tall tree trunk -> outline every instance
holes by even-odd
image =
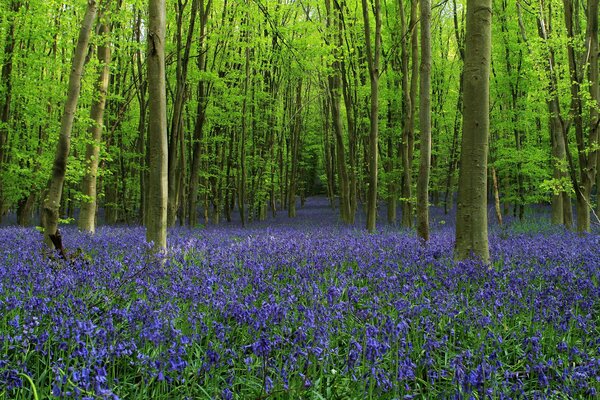
[[[82,24],[80,29],[69,78],[69,86],[63,114],[61,120],[61,128],[56,150],[48,191],[43,203],[41,222],[44,232],[44,239],[46,244],[51,247],[59,248],[59,237],[58,228],[59,212],[68,156],[70,148],[70,138],[81,87],[81,77],[86,59],[88,44],[97,11],[96,1],[88,0]]]
[[[370,110],[369,156],[369,179],[366,229],[370,232],[374,232],[376,227],[377,207],[378,162],[378,135],[379,129],[378,125],[379,103],[379,71],[381,48],[381,13],[380,0],[374,0],[374,4],[373,11],[375,15],[375,29],[374,48],[371,43],[371,38],[369,8],[366,0],[362,0],[363,17],[365,34],[366,47],[371,89]]]
[[[420,0],[421,16],[421,55],[420,78],[420,107],[419,111],[420,127],[420,159],[419,174],[417,184],[417,234],[426,243],[429,239],[429,183],[431,159],[431,101],[430,97],[431,81],[431,45],[430,41],[431,37],[430,25],[431,15],[431,4],[430,0]]]
[[[243,88],[242,117],[241,126],[240,149],[240,175],[238,195],[238,205],[242,226],[246,226],[246,203],[247,197],[246,190],[247,182],[246,147],[246,142],[248,127],[248,95],[250,87],[250,33],[248,30],[245,34],[246,45],[245,48],[245,76]],[[249,17],[247,14],[246,19],[248,24]]]
[[[589,89],[592,102],[590,109],[589,142],[588,146],[595,150],[590,152],[587,172],[589,183],[589,190],[588,195],[591,196],[591,189],[594,184],[594,180],[596,180],[596,189],[598,200],[600,199],[600,159],[598,147],[600,143],[599,128],[600,120],[599,116],[600,98],[599,63],[599,58],[600,52],[598,38],[598,25],[599,11],[598,0],[588,0],[587,15],[587,37],[589,60],[589,79],[590,85]],[[600,200],[596,206],[600,209]],[[588,198],[591,204],[591,199]],[[588,205],[591,210],[591,205]]]
[[[491,32],[492,0],[467,0],[466,36],[465,41],[464,88],[463,133],[461,149],[456,228],[456,237],[455,250],[457,259],[465,259],[473,255],[488,264],[489,260],[487,206],[487,167],[489,124],[489,84],[491,57]]]
[[[198,81],[197,94],[198,100],[193,137],[193,142],[192,161],[189,180],[188,205],[188,221],[190,227],[196,226],[197,218],[198,191],[201,159],[202,141],[208,98],[209,86],[202,78]],[[204,0],[199,0],[200,20],[200,35],[198,40],[199,54],[197,61],[197,66],[200,71],[206,71],[207,67],[205,46],[206,28],[212,0],[208,0],[208,3],[204,7]],[[229,161],[228,163],[228,172],[229,170]]]
[[[553,166],[553,177],[563,185],[569,178],[567,171],[567,160],[565,135],[567,134],[565,123],[562,118],[561,114],[559,97],[557,89],[557,78],[555,69],[554,52],[548,43],[549,32],[551,28],[550,24],[552,12],[548,12],[548,21],[546,21],[544,6],[543,2],[540,2],[540,12],[538,18],[538,30],[540,38],[548,45],[548,54],[547,52],[549,81],[548,89],[550,93],[547,101],[549,110],[549,114],[550,136],[552,148]],[[562,187],[552,199],[552,222],[558,224],[563,224],[567,229],[571,229],[573,223],[572,206],[569,191]]]
[[[91,141],[86,146],[86,162],[87,166],[86,173],[83,179],[82,188],[82,193],[84,196],[81,206],[78,222],[79,229],[92,233],[95,233],[96,223],[97,189],[96,186],[99,158],[99,153],[103,127],[103,119],[107,94],[109,79],[109,67],[111,54],[110,47],[110,41],[108,37],[110,32],[110,25],[107,23],[101,23],[99,30],[102,36],[101,43],[98,47],[97,52],[97,58],[99,62],[99,72],[95,87],[96,95],[93,100],[90,112],[90,119],[93,121],[88,129]]]
[[[146,182],[147,178],[146,161],[147,153],[145,152],[146,144],[146,132],[147,100],[146,96],[147,88],[147,81],[143,72],[143,60],[142,49],[138,48],[135,53],[135,64],[131,67],[133,68],[134,80],[139,105],[138,128],[138,138],[137,145],[138,159],[137,157],[139,180],[140,195],[139,208],[139,220],[142,225],[146,225],[147,206],[146,202],[147,192],[147,187]],[[137,42],[141,44],[142,32],[142,10],[137,10],[135,20],[134,37]]]
[[[8,26],[6,35],[2,65],[0,85],[4,86],[2,91],[4,95],[0,102],[0,222],[5,208],[4,190],[5,183],[2,176],[6,159],[6,147],[8,142],[10,113],[12,96],[12,73],[15,36],[15,15],[19,10],[21,6],[21,2],[17,0],[12,0]]]
[[[411,33],[411,45],[410,56],[411,60],[410,85],[410,90],[407,84],[408,98],[405,119],[405,125],[403,143],[405,147],[403,150],[403,170],[402,201],[401,205],[402,211],[402,227],[412,227],[413,223],[412,188],[412,164],[414,148],[414,128],[418,80],[418,70],[419,72],[418,57],[419,50],[417,25],[418,19],[417,13],[418,7],[418,0],[411,0],[411,12],[409,29]],[[406,63],[408,66],[408,56],[404,56]],[[408,75],[408,67],[404,67],[405,70]]]
[[[177,61],[176,70],[176,81],[175,96],[173,102],[173,115],[171,121],[168,162],[168,193],[167,222],[168,226],[174,226],[180,206],[179,202],[182,188],[182,176],[185,172],[181,162],[185,155],[181,150],[184,140],[183,113],[186,99],[185,95],[187,87],[187,78],[191,47],[195,23],[198,12],[198,0],[193,0],[191,7],[190,18],[187,35],[184,42],[182,36],[184,10],[188,1],[183,2],[178,0],[176,9],[177,13],[176,36],[176,57]]]
[[[574,9],[572,0],[563,0],[565,23],[569,40],[567,46],[571,86],[571,98],[570,113],[574,123],[579,165],[579,182],[573,178],[573,185],[576,193],[577,217],[577,232],[590,232],[590,196],[595,177],[596,159],[597,152],[594,146],[597,142],[598,136],[597,125],[590,130],[587,142],[584,135],[583,108],[580,90],[582,81],[574,45],[575,33],[577,29],[576,22],[573,15]],[[597,54],[597,19],[598,10],[597,3],[594,7],[595,0],[589,4],[595,11],[596,15],[589,15],[587,38],[588,46],[595,45]],[[591,91],[595,90],[592,82]],[[597,70],[597,57],[595,69]],[[590,119],[594,119],[593,113]],[[575,176],[574,171],[571,176]]]
[[[156,250],[165,249],[167,242],[167,229],[168,163],[167,123],[166,106],[165,55],[164,46],[165,42],[166,12],[165,0],[149,0],[149,26],[147,40],[147,63],[149,102],[148,147],[149,158],[148,197],[148,215],[146,229],[146,240],[152,242]]]
[[[444,213],[447,214],[453,203],[453,179],[455,172],[457,161],[457,150],[462,118],[463,106],[464,68],[461,69],[459,80],[459,89],[456,106],[455,117],[453,127],[453,136],[446,178],[446,186],[444,196]],[[464,30],[459,28],[457,7],[456,0],[453,0],[453,12],[454,32],[460,58],[464,65]]]
[[[345,223],[350,223],[352,218],[350,214],[349,182],[346,165],[344,144],[343,137],[343,126],[340,105],[340,92],[341,86],[340,67],[338,59],[340,49],[342,45],[341,40],[341,32],[343,28],[341,20],[341,10],[337,8],[333,11],[330,0],[326,0],[327,16],[327,25],[329,29],[333,29],[337,28],[337,33],[331,33],[330,40],[335,40],[336,47],[334,50],[334,60],[332,64],[332,72],[328,78],[328,83],[332,116],[332,120],[335,144],[336,166],[338,172],[339,180],[338,186],[340,195],[340,212],[341,220]]]

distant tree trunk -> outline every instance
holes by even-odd
[[[296,217],[296,193],[297,189],[299,154],[300,138],[302,126],[302,80],[299,78],[296,88],[296,98],[294,106],[292,109],[294,114],[294,123],[291,129],[292,136],[291,139],[291,172],[288,197],[288,217]]]
[[[168,226],[174,226],[180,206],[180,199],[182,188],[182,179],[185,172],[182,163],[185,154],[180,150],[183,146],[184,138],[183,113],[185,104],[186,96],[188,68],[196,18],[198,13],[198,0],[192,0],[188,31],[184,42],[182,35],[184,10],[187,4],[187,0],[184,2],[178,0],[176,8],[177,12],[176,36],[176,82],[175,95],[173,101],[173,114],[171,122],[169,147],[168,168],[168,197],[167,220]]]
[[[110,32],[110,25],[107,23],[101,23],[99,30],[102,36],[101,43],[98,47],[97,56],[99,63],[99,72],[95,87],[96,95],[93,100],[90,112],[90,117],[92,122],[88,130],[91,141],[86,146],[86,160],[87,168],[83,179],[82,190],[82,194],[85,196],[82,202],[78,222],[79,229],[92,233],[95,233],[96,223],[96,215],[97,195],[96,184],[99,160],[99,153],[103,127],[103,119],[109,81],[110,47],[108,36]]]
[[[366,0],[362,0],[362,5],[367,58],[368,63],[371,89],[370,125],[369,142],[369,179],[366,229],[370,232],[374,232],[376,227],[377,207],[378,162],[378,135],[379,130],[378,123],[379,105],[378,101],[379,93],[379,71],[381,48],[381,13],[380,0],[374,0],[374,4],[373,11],[375,15],[375,42],[373,47],[371,43],[370,21],[369,8]]]
[[[243,88],[242,117],[241,126],[240,149],[240,176],[238,194],[238,205],[242,226],[245,226],[247,217],[246,212],[246,183],[247,177],[246,154],[246,140],[248,128],[248,95],[250,87],[250,52],[249,43],[250,41],[249,32],[245,32],[247,44],[245,50],[245,76]],[[245,21],[249,21],[248,15]]]
[[[149,24],[147,40],[147,63],[149,102],[148,145],[149,160],[148,193],[148,215],[146,229],[146,238],[148,242],[153,242],[155,250],[166,249],[167,240],[167,216],[168,174],[167,161],[168,153],[166,105],[165,56],[164,47],[165,43],[166,11],[165,0],[149,0]]]
[[[327,25],[329,29],[337,28],[337,34],[333,33],[329,38],[336,41],[336,50],[334,50],[335,59],[332,64],[333,71],[328,78],[328,83],[332,116],[332,120],[335,144],[336,166],[338,172],[339,180],[338,187],[340,195],[340,214],[341,218],[344,223],[350,223],[352,218],[350,214],[349,182],[346,165],[344,144],[343,137],[343,126],[340,105],[340,92],[341,86],[340,67],[338,59],[339,48],[342,46],[341,39],[342,23],[339,9],[333,10],[332,9],[330,0],[326,0],[327,18]]]
[[[503,224],[502,215],[501,211],[499,194],[498,183],[495,169],[493,166],[491,169],[492,175],[492,179],[494,195],[494,199],[495,211],[498,223],[501,227]]]
[[[414,127],[419,67],[418,62],[418,56],[419,50],[418,39],[417,20],[418,0],[412,0],[409,30],[411,33],[411,47],[410,56],[412,64],[410,75],[410,89],[407,82],[405,90],[408,95],[405,99],[407,107],[406,106],[405,122],[403,138],[403,171],[402,200],[401,204],[402,214],[402,227],[412,227],[413,223],[412,186],[412,165],[414,146]],[[408,50],[406,47],[402,50],[405,55],[403,58],[403,70],[408,78]]]
[[[202,142],[208,96],[208,84],[201,78],[198,83],[197,94],[198,100],[193,137],[192,161],[189,180],[188,205],[188,221],[190,227],[196,226],[198,217],[197,212],[199,179],[202,151]],[[212,0],[209,0],[205,8],[204,4],[204,0],[199,0],[200,20],[200,34],[198,44],[200,50],[197,61],[197,66],[200,71],[206,71],[207,66],[206,59],[205,39],[207,22],[210,11]],[[227,169],[229,172],[230,166],[229,161]],[[228,216],[228,210],[225,215]]]
[[[487,167],[489,124],[489,85],[491,54],[491,26],[492,0],[467,0],[466,36],[465,41],[464,87],[463,134],[461,150],[456,227],[456,237],[455,250],[457,259],[465,259],[473,255],[488,264],[489,260],[487,209]]]
[[[557,88],[557,78],[555,70],[554,51],[549,45],[547,57],[548,57],[549,89],[549,97],[547,101],[549,112],[550,137],[552,146],[553,168],[553,178],[562,183],[568,179],[566,147],[565,135],[567,134],[565,124],[561,116],[560,103]],[[563,224],[567,229],[571,229],[573,224],[572,206],[569,192],[566,190],[560,190],[557,194],[552,197],[552,222],[556,224]],[[540,37],[547,45],[550,27],[550,19],[546,20],[542,6],[540,9],[540,14],[538,18],[538,29]],[[552,15],[550,11],[548,19]]]
[[[417,234],[426,243],[429,239],[429,182],[431,159],[431,100],[430,96],[431,84],[431,45],[430,41],[431,37],[430,25],[431,13],[431,4],[430,0],[420,0],[421,16],[421,55],[420,78],[420,107],[419,111],[420,125],[420,161],[419,174],[417,184]]]
[[[446,186],[444,196],[444,213],[448,214],[450,208],[452,208],[453,200],[453,179],[455,172],[457,161],[457,151],[462,118],[463,106],[464,68],[461,69],[459,80],[459,90],[457,99],[454,123],[453,128],[453,136],[446,178]],[[456,0],[453,0],[453,12],[454,32],[460,58],[464,62],[464,30],[459,28],[457,7]]]
[[[63,114],[61,120],[61,128],[56,150],[48,191],[42,207],[41,223],[44,230],[44,241],[50,247],[57,248],[57,243],[51,239],[59,237],[58,230],[59,211],[70,146],[70,138],[81,87],[81,77],[86,59],[87,50],[90,36],[97,12],[96,0],[88,0],[82,24],[80,29],[69,78],[69,86]]]

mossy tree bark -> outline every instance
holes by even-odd
[[[81,86],[81,78],[86,58],[88,46],[93,24],[97,14],[97,5],[95,0],[88,0],[86,9],[80,30],[74,54],[71,71],[69,76],[68,91],[63,114],[61,120],[61,129],[56,149],[48,191],[43,202],[41,217],[41,224],[44,229],[44,242],[51,247],[56,247],[51,238],[58,236],[58,229],[59,211],[68,157],[70,149],[70,139]]]
[[[467,6],[465,48],[464,84],[463,135],[461,148],[456,227],[455,257],[460,260],[473,256],[480,259],[485,263],[489,262],[487,207],[487,167],[489,124],[489,84],[491,57],[491,34],[492,0],[467,0]]]
[[[149,160],[148,193],[148,212],[146,230],[146,238],[148,242],[152,242],[156,250],[166,249],[167,236],[167,216],[168,174],[167,161],[168,153],[166,105],[165,58],[164,46],[165,42],[166,12],[165,0],[149,0],[149,26],[147,40],[147,64],[149,103],[148,145]]]

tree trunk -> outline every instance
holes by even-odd
[[[493,166],[491,169],[492,175],[492,179],[494,195],[494,201],[495,211],[497,219],[499,225],[502,226],[503,223],[500,202],[498,184],[495,168]]]
[[[569,40],[567,46],[571,86],[571,96],[570,113],[574,123],[579,165],[579,182],[574,179],[573,185],[576,193],[577,217],[577,232],[590,232],[590,196],[595,177],[596,159],[597,152],[593,147],[597,143],[598,135],[597,125],[590,130],[587,144],[584,136],[583,107],[580,90],[582,81],[574,45],[575,33],[578,26],[574,26],[573,9],[573,0],[563,0],[565,23]],[[588,15],[589,20],[586,41],[590,47],[589,52],[594,45],[596,53],[598,52],[597,29],[598,8],[595,0],[590,0],[588,5],[595,9],[595,15]],[[590,88],[592,96],[598,87],[591,82]],[[596,54],[596,66],[589,69],[591,74],[598,67]],[[597,119],[597,114],[592,113],[591,120]],[[571,176],[575,176],[574,171]]]
[[[557,88],[557,78],[555,70],[554,51],[549,45],[547,57],[548,61],[549,84],[548,88],[549,92],[548,106],[549,110],[550,128],[550,136],[552,148],[553,166],[553,178],[560,182],[563,186],[569,178],[567,170],[567,160],[565,135],[567,134],[565,124],[561,116],[560,103]],[[552,222],[558,224],[563,224],[567,229],[571,229],[573,223],[572,206],[569,191],[562,189],[552,198]],[[540,38],[548,45],[548,40],[550,25],[546,20],[543,5],[540,9],[540,14],[538,18],[538,30]]]
[[[91,107],[90,116],[92,123],[88,129],[91,141],[86,146],[86,162],[87,166],[86,173],[83,179],[82,188],[82,193],[84,196],[81,206],[78,222],[79,229],[93,234],[95,232],[96,224],[97,192],[96,182],[99,160],[99,153],[103,127],[103,119],[107,94],[109,80],[110,48],[110,42],[108,36],[110,32],[110,28],[108,23],[101,23],[99,31],[103,37],[97,51],[97,56],[99,63],[99,71],[95,89],[97,95],[95,96]]]
[[[184,11],[187,1],[177,0],[176,51],[176,57],[177,61],[176,70],[176,84],[175,95],[173,103],[173,114],[171,122],[168,161],[168,192],[167,223],[169,227],[175,224],[180,206],[180,199],[182,187],[182,176],[185,172],[181,162],[185,155],[181,150],[184,140],[183,113],[186,99],[185,97],[190,54],[196,18],[198,13],[198,0],[192,0],[189,25],[187,35],[184,43],[182,38],[183,18]]]
[[[331,29],[336,26],[338,34],[331,34],[330,39],[336,38],[336,47],[334,50],[334,60],[332,64],[332,72],[328,79],[328,83],[332,116],[332,120],[335,144],[336,165],[339,177],[340,211],[341,220],[345,223],[350,223],[351,219],[350,212],[349,183],[346,165],[344,144],[343,137],[343,126],[340,107],[340,90],[341,86],[340,69],[338,58],[341,45],[341,36],[342,24],[340,14],[342,10],[331,10],[330,0],[326,0],[327,16],[327,27]]]
[[[302,80],[299,79],[296,88],[296,98],[294,106],[292,108],[294,115],[294,123],[291,129],[292,134],[291,141],[291,172],[288,197],[288,217],[296,217],[296,197],[298,174],[299,152],[301,129],[302,131]]]
[[[444,196],[444,213],[448,214],[450,208],[452,208],[453,200],[453,179],[457,162],[457,157],[458,139],[461,126],[463,107],[464,70],[464,66],[461,70],[459,80],[459,89],[456,106],[455,117],[453,127],[453,137],[446,179],[446,186]],[[459,28],[457,7],[456,0],[453,0],[453,14],[454,32],[460,58],[464,65],[464,30]]]
[[[247,114],[248,104],[248,94],[250,87],[250,52],[249,43],[250,41],[249,32],[246,32],[245,64],[245,76],[243,88],[242,117],[241,126],[240,149],[240,176],[238,194],[238,205],[242,226],[245,226],[247,217],[246,212],[246,184],[247,176],[246,153],[246,141],[248,126]],[[249,21],[248,15],[245,21]]]
[[[146,230],[146,238],[148,242],[152,242],[156,250],[166,249],[167,240],[167,208],[168,186],[168,158],[166,101],[165,60],[165,45],[166,11],[165,0],[149,0],[149,25],[147,41],[147,63],[149,102],[148,147],[149,158],[148,197],[148,214]]]
[[[421,55],[420,78],[420,107],[419,111],[420,127],[420,161],[419,174],[417,184],[417,234],[426,243],[429,239],[429,184],[431,157],[431,101],[430,97],[431,81],[431,45],[430,41],[431,35],[430,29],[431,9],[431,4],[430,0],[421,0]]]
[[[456,228],[456,241],[455,246],[456,258],[460,260],[473,256],[479,258],[485,263],[489,262],[487,210],[487,165],[489,126],[489,85],[491,54],[491,32],[492,0],[467,0],[466,34],[465,43],[463,133],[461,149]]]
[[[375,28],[374,49],[371,43],[371,39],[369,9],[367,4],[367,0],[362,0],[362,7],[365,35],[366,47],[371,89],[370,110],[369,154],[369,179],[366,228],[370,233],[374,232],[376,227],[377,207],[378,162],[378,123],[379,105],[378,101],[379,93],[379,69],[381,49],[381,13],[380,0],[374,0]]]
[[[405,116],[405,123],[403,137],[403,176],[401,210],[402,208],[402,227],[412,227],[413,223],[412,189],[412,165],[414,146],[414,127],[419,67],[418,62],[419,44],[418,46],[417,14],[418,0],[411,0],[411,12],[409,30],[411,33],[411,47],[410,56],[412,64],[410,75],[410,89],[407,81],[404,89],[408,95],[405,99],[406,103]],[[408,50],[404,43],[403,54],[403,70],[408,78]]]
[[[92,28],[97,12],[96,0],[88,0],[85,15],[80,29],[69,78],[69,86],[63,114],[61,120],[61,128],[56,150],[48,191],[43,203],[41,222],[44,232],[45,243],[50,247],[56,247],[56,243],[51,239],[58,236],[58,229],[59,211],[66,170],[66,166],[70,148],[70,138],[81,87],[81,77],[86,59],[87,49]]]
[[[2,64],[1,79],[2,90],[4,98],[0,100],[0,194],[0,222],[5,208],[4,189],[5,182],[2,180],[2,174],[6,160],[6,147],[8,142],[9,130],[9,124],[12,94],[12,76],[13,58],[15,37],[15,26],[14,17],[21,7],[21,2],[13,0],[11,3],[11,8],[9,18],[9,23],[6,35]]]

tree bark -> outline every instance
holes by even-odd
[[[401,223],[403,227],[412,227],[413,223],[412,188],[412,165],[414,146],[414,126],[419,67],[418,62],[419,44],[418,46],[417,13],[418,0],[411,0],[411,7],[410,24],[408,29],[411,34],[411,45],[410,56],[412,64],[410,72],[410,88],[408,85],[408,75],[409,71],[408,67],[409,53],[405,42],[403,49],[403,71],[405,71],[406,77],[405,92],[408,96],[405,96],[405,122],[403,136],[403,176],[401,201],[402,219]],[[401,18],[404,14],[402,6],[400,6],[402,10]]]
[[[175,95],[173,103],[173,115],[171,121],[168,162],[168,197],[167,220],[168,226],[174,226],[180,206],[180,193],[182,189],[182,177],[184,173],[184,168],[182,168],[182,160],[185,155],[181,150],[184,140],[183,113],[186,99],[185,97],[187,82],[188,68],[193,35],[196,19],[198,12],[198,0],[192,0],[188,31],[184,42],[182,37],[183,19],[184,10],[187,2],[177,1],[176,52],[177,63],[176,68],[176,84]]]
[[[96,1],[88,0],[82,24],[80,29],[69,78],[69,86],[63,114],[61,120],[61,128],[56,150],[48,191],[42,206],[41,224],[44,229],[44,241],[49,247],[54,248],[52,238],[58,236],[58,230],[59,210],[65,177],[67,161],[70,149],[70,138],[81,87],[81,77],[86,59],[88,44],[97,11]]]
[[[291,139],[291,172],[288,196],[288,217],[292,218],[296,216],[296,197],[298,173],[300,138],[302,127],[302,80],[299,78],[296,88],[296,98],[294,106],[292,109],[294,113],[294,123],[291,129],[292,136]]]
[[[570,114],[574,123],[579,165],[579,183],[575,179],[573,183],[576,195],[577,227],[577,232],[590,232],[590,213],[591,207],[590,200],[591,190],[595,179],[596,161],[597,152],[594,148],[598,138],[597,124],[589,132],[587,143],[584,135],[583,108],[580,90],[582,81],[574,45],[575,33],[577,29],[573,14],[574,9],[572,0],[563,0],[565,23],[569,40],[567,46],[567,52],[569,64],[571,96]],[[597,27],[598,9],[596,1],[589,1],[588,5],[595,9],[595,15],[588,14],[588,28],[586,37],[590,52],[594,45],[596,53],[598,52],[597,37]],[[591,82],[590,88],[592,96],[597,87]],[[597,72],[597,56],[596,59],[596,66],[589,69],[591,73],[594,68]],[[591,120],[597,119],[592,112]]]
[[[148,215],[146,229],[146,240],[153,243],[155,250],[165,249],[167,244],[167,208],[168,186],[168,158],[166,101],[165,60],[165,43],[166,11],[165,0],[149,0],[149,26],[147,40],[147,63],[149,102],[148,147],[149,158],[148,195]]]
[[[485,263],[489,262],[487,207],[487,167],[489,124],[489,85],[491,54],[491,32],[492,0],[467,0],[467,7],[465,47],[464,83],[463,135],[461,149],[456,228],[455,256],[460,260],[475,256]]]
[[[12,95],[12,75],[15,34],[15,15],[19,10],[22,2],[13,0],[11,3],[10,15],[8,17],[9,23],[6,35],[4,50],[4,59],[2,60],[1,83],[3,89],[4,98],[0,100],[0,180],[2,177],[1,173],[4,171],[4,165],[6,161],[6,147],[8,142],[9,132],[9,124]],[[4,191],[4,187],[5,183],[1,179],[0,183],[0,222],[3,215],[5,206]]]
[[[337,34],[333,33],[329,35],[330,40],[335,40],[334,59],[332,66],[333,71],[328,78],[328,83],[330,99],[330,103],[335,144],[336,166],[339,178],[338,188],[340,195],[340,212],[341,220],[345,223],[350,223],[352,218],[350,214],[349,182],[346,165],[344,144],[343,139],[343,126],[340,107],[340,91],[341,87],[340,68],[338,58],[341,45],[341,30],[343,29],[340,17],[341,10],[338,9],[332,10],[331,4],[330,0],[326,0],[327,16],[327,28],[332,29],[337,28]]]
[[[82,193],[84,196],[81,206],[78,222],[79,229],[94,234],[96,226],[97,190],[96,182],[98,170],[100,145],[102,137],[103,123],[103,119],[107,94],[109,79],[109,67],[111,54],[109,40],[110,27],[108,23],[101,23],[100,29],[101,37],[101,43],[98,47],[97,54],[97,58],[99,62],[99,72],[95,87],[96,95],[93,100],[90,112],[90,116],[92,123],[88,129],[90,140],[86,146],[86,160],[87,168],[82,185]]]
[[[421,0],[421,55],[420,78],[420,107],[419,111],[420,127],[420,159],[419,174],[417,184],[417,234],[426,243],[429,239],[429,183],[431,159],[431,100],[430,96],[431,82],[431,45],[430,41],[431,37],[430,27],[431,11],[431,4],[430,0]]]
[[[378,144],[379,126],[378,122],[379,106],[378,98],[379,96],[379,69],[381,50],[381,11],[380,0],[374,0],[375,30],[374,47],[371,43],[371,38],[369,8],[366,0],[362,0],[362,6],[366,46],[367,58],[371,88],[370,111],[369,156],[369,181],[367,203],[367,217],[366,228],[370,233],[374,232],[376,227],[377,207],[378,162]]]
[[[493,166],[491,169],[494,195],[494,202],[496,217],[499,225],[502,226],[503,224],[502,214],[501,211],[499,194],[498,183],[495,169]]]

